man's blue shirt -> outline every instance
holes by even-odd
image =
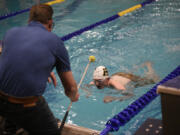
[[[6,34],[3,40],[3,49],[2,53],[0,57],[0,90],[1,90],[10,95],[21,97],[28,96],[37,96],[43,94],[46,86],[47,80],[54,66],[56,66],[58,72],[65,72],[71,70],[70,66],[69,57],[66,49],[63,43],[59,37],[52,33],[47,31],[43,25],[38,22],[32,22],[28,26],[22,27],[18,27],[10,29]]]

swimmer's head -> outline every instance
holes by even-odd
[[[106,67],[104,66],[100,66],[96,67],[96,69],[94,70],[93,77],[94,83],[98,89],[103,89],[106,85],[106,81],[108,77],[109,79],[108,71]]]
[[[94,69],[93,78],[95,80],[103,80],[109,77],[107,68],[104,66],[100,66],[96,67],[95,71]]]

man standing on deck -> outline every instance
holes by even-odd
[[[65,90],[65,94],[69,97],[72,102],[78,101],[79,95],[76,82],[73,76],[70,65],[68,53],[63,43],[60,38],[51,32],[53,27],[53,19],[52,21],[53,9],[49,6],[44,4],[40,4],[32,7],[30,11],[29,23],[28,26],[22,27],[18,27],[10,29],[6,34],[4,38],[2,43],[3,47],[2,53],[0,57],[0,115],[15,123],[29,132],[30,135],[59,135],[59,131],[56,120],[47,103],[42,96],[45,90],[46,84],[49,79],[49,76],[52,80],[54,85],[56,86],[56,80],[55,76],[52,71],[55,66]]]

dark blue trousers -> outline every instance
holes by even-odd
[[[41,98],[37,101],[35,106],[31,107],[25,107],[21,104],[17,104],[11,103],[5,99],[2,99],[2,97],[0,97],[0,115],[4,117],[9,121],[11,121],[17,125],[17,126],[22,128],[26,130],[29,134],[30,135],[59,135],[60,133],[58,128],[57,121],[50,109],[47,103],[44,98]]]

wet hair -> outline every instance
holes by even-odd
[[[33,21],[37,21],[43,24],[47,24],[49,22],[47,21],[52,19],[53,11],[52,7],[46,4],[40,4],[32,6],[32,8],[30,10],[29,18],[29,22]]]

